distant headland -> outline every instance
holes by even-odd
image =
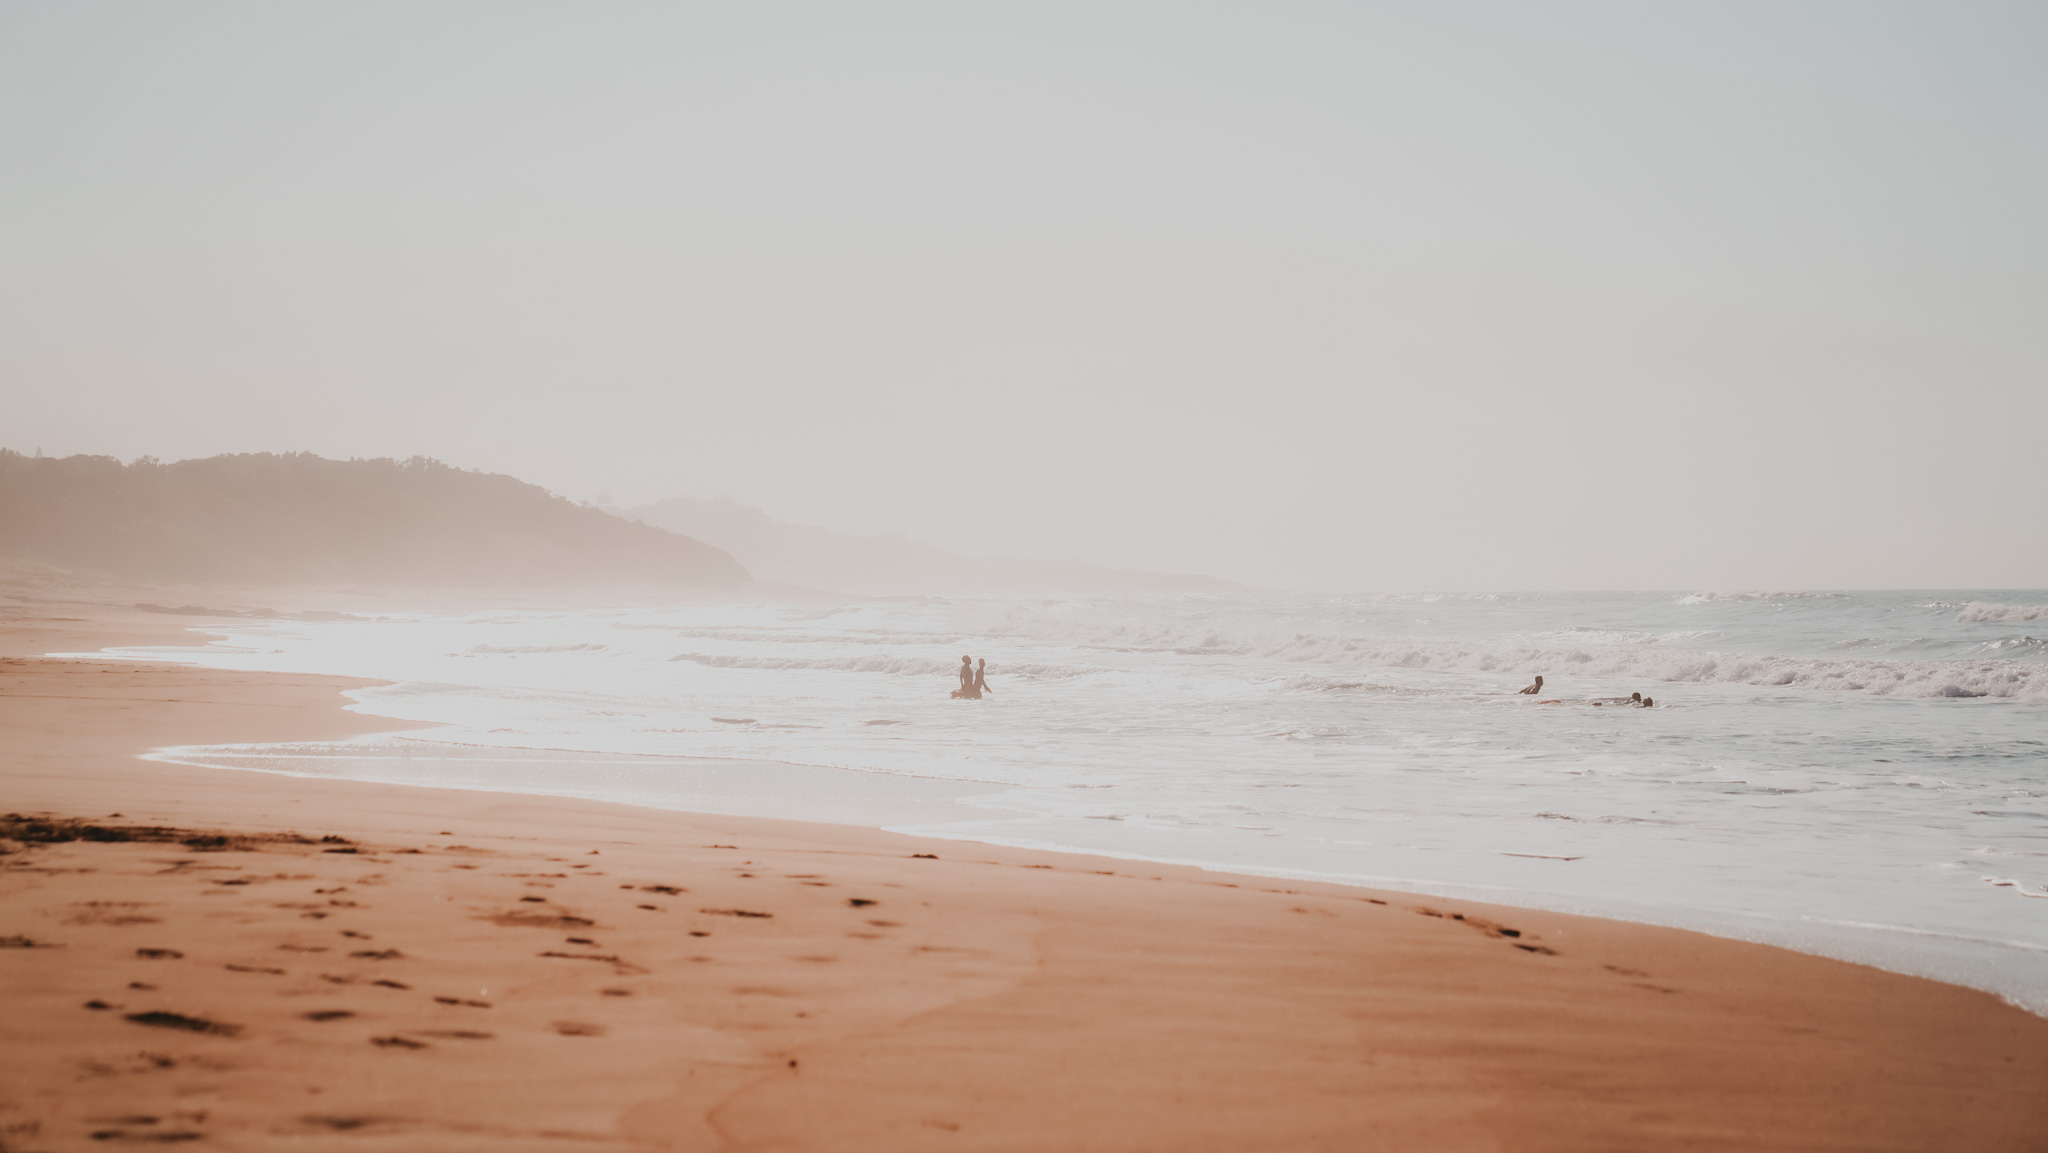
[[[721,588],[749,583],[749,573],[731,554],[701,541],[571,501],[509,476],[464,470],[427,458],[331,460],[309,453],[224,455],[165,464],[146,457],[129,464],[108,456],[39,457],[0,448],[0,554],[75,570],[148,580],[290,584],[343,581],[409,585],[534,586],[630,582]]]

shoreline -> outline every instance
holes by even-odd
[[[356,623],[317,623],[323,613],[255,612],[310,622],[207,621],[233,638],[168,654],[218,667],[352,673],[395,683],[351,694],[374,712],[462,723],[442,740],[645,755],[686,783],[692,758],[749,758],[771,779],[790,763],[859,769],[885,798],[904,774],[1000,781],[999,812],[971,837],[1023,847],[1058,848],[1492,901],[1715,932],[1972,986],[2048,1014],[2048,925],[2033,914],[2040,881],[2027,863],[2029,707],[1699,683],[1659,711],[1539,710],[1424,653],[1418,669],[1383,667],[1384,644],[1405,637],[1408,611],[1352,603],[1324,625],[1284,606],[1211,607],[1245,627],[1221,634],[1215,659],[1182,605],[1008,606],[928,605],[909,613],[833,604],[815,614],[741,595],[714,606],[615,602],[582,609],[554,595],[529,605],[405,611]],[[863,802],[860,815],[699,804],[646,781],[654,770],[610,770],[561,753],[551,782],[525,765],[468,766],[468,784],[541,794],[576,794],[675,809],[802,816],[953,837],[963,834]],[[958,657],[919,639],[956,624],[1032,679],[991,709],[949,705],[918,682]],[[1631,594],[1595,603],[1539,597],[1517,610],[1553,624],[1591,611],[1640,640],[1692,620],[1666,596]],[[1489,604],[1437,623],[1459,638],[1484,624],[1479,654],[1521,667],[1515,632],[1495,635]],[[449,764],[306,764],[315,773],[415,783],[444,781]],[[1901,609],[1947,622],[1955,604],[1862,603],[1822,633]],[[1135,627],[1165,646],[1132,657],[1114,642]],[[1796,627],[1756,651],[1796,653],[1813,637]],[[400,740],[371,756],[406,757]]]
[[[2048,950],[2029,942],[1968,935],[1912,926],[1638,903],[1615,899],[1596,900],[1556,890],[1403,877],[1355,875],[1281,864],[1218,861],[1004,834],[1007,809],[995,802],[1009,785],[765,759],[604,752],[536,746],[503,746],[449,742],[443,747],[469,750],[478,763],[514,768],[521,758],[541,753],[588,759],[594,764],[632,764],[744,778],[736,788],[729,782],[670,797],[602,795],[556,787],[523,788],[508,780],[469,783],[233,765],[226,746],[153,748],[144,758],[162,763],[317,780],[351,780],[409,788],[435,788],[523,797],[589,800],[665,812],[787,820],[876,830],[917,837],[1197,869],[1219,875],[1297,881],[1622,921],[1646,926],[1704,933],[1727,940],[1770,946],[1986,992],[2032,1015],[2048,1018],[2048,983],[2024,981],[2033,961],[2048,965]],[[363,734],[362,741],[430,734],[439,722],[407,721],[408,729]],[[265,756],[260,745],[247,751],[250,760]],[[835,797],[834,781],[849,783]]]
[[[7,659],[4,672],[7,807],[192,830],[345,837],[351,846],[267,842],[220,853],[160,844],[70,841],[27,846],[5,856],[0,932],[64,947],[0,949],[9,977],[0,1149],[94,1148],[91,1132],[200,1133],[200,1148],[349,1145],[377,1135],[450,1149],[639,1148],[1643,1148],[2031,1149],[2048,1125],[2048,1023],[1977,991],[1698,933],[1415,894],[909,836],[855,826],[692,814],[599,802],[202,769],[139,759],[144,750],[177,744],[311,740],[394,730],[340,707],[341,678]],[[242,1027],[233,1035],[133,1023],[136,1011]]]

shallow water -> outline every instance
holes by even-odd
[[[597,797],[668,807],[874,824],[918,832],[1407,888],[1702,928],[1972,984],[2048,1013],[2048,645],[2048,591],[1821,594],[1581,594],[1348,597],[1264,594],[1124,600],[908,600],[828,606],[746,605],[400,614],[360,622],[250,622],[218,645],[119,651],[227,667],[339,673],[399,682],[353,693],[367,712],[455,726],[409,737],[309,746],[167,751],[169,759],[234,767]],[[993,696],[978,703],[947,699],[960,653],[988,656]],[[1590,704],[1636,691],[1658,700],[1650,710]],[[1548,678],[1541,698],[1512,695],[1536,673]]]

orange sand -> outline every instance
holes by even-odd
[[[679,814],[596,803],[281,777],[145,763],[133,754],[168,744],[327,738],[396,726],[339,711],[345,680],[19,658],[31,653],[172,638],[191,622],[100,607],[26,605],[1,627],[0,810],[186,830],[169,842],[1,844],[0,1151],[99,1149],[190,1134],[193,1149],[520,1150],[1957,1150],[2048,1150],[2048,1023],[1972,990],[1689,932],[1446,900],[904,837],[853,827]],[[212,852],[178,843],[187,835],[290,832],[312,841],[259,840]]]

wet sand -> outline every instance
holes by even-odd
[[[329,738],[406,726],[340,711],[347,679],[38,658],[35,653],[184,640],[188,620],[93,604],[16,603],[0,623],[0,810],[8,811],[0,873],[0,1151],[65,1150],[183,1141],[198,1149],[1239,1150],[2048,1149],[2048,1023],[1982,993],[1815,957],[1662,928],[1389,893],[914,838],[845,826],[663,812],[579,801],[274,776],[143,762],[136,754],[161,745]]]

